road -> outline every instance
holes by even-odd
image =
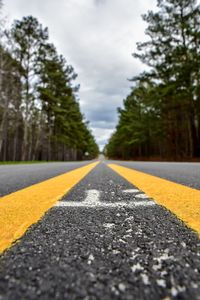
[[[76,179],[71,185],[69,192],[63,194],[60,201],[55,200],[50,209],[45,209],[46,213],[37,223],[35,220],[19,241],[3,252],[0,261],[0,300],[25,299],[53,299],[88,300],[102,299],[106,300],[115,299],[148,299],[152,300],[161,299],[165,300],[176,299],[200,299],[200,241],[198,235],[181,220],[158,201],[148,197],[144,192],[148,187],[148,181],[153,183],[154,177],[144,177],[145,186],[139,189],[141,173],[131,173],[137,170],[172,181],[158,181],[171,192],[174,188],[178,193],[169,196],[178,197],[179,187],[184,204],[185,198],[184,193],[191,192],[194,198],[199,195],[200,164],[192,164],[156,163],[103,161],[97,165],[93,164],[88,169],[88,162],[82,163],[61,163],[0,167],[1,195],[9,194],[0,199],[3,203],[2,208],[7,212],[6,201],[12,204],[17,198],[21,209],[25,202],[20,203],[22,195],[28,194],[31,205],[35,205],[35,196],[38,203],[43,202],[44,197],[49,197],[47,187],[52,188],[51,193],[58,188],[59,181],[64,180],[68,184],[69,178],[81,176],[81,180]],[[46,185],[40,186],[40,190],[45,187],[45,194],[36,194],[37,182],[52,178]],[[127,170],[117,166],[124,166],[130,170],[128,174],[129,182],[125,178]],[[36,184],[23,192],[22,188],[27,187],[32,184]],[[53,177],[65,173],[69,175],[60,175],[56,182]],[[132,174],[137,186],[131,182]],[[180,187],[172,182],[185,184]],[[15,206],[17,217],[19,207]],[[23,218],[28,217],[25,210]],[[9,223],[6,218],[5,227]]]
[[[90,162],[84,161],[86,162],[74,162],[64,163],[60,162],[46,163],[22,164],[16,165],[0,165],[0,197],[10,193],[40,182],[59,175],[85,165]]]
[[[130,168],[143,172],[157,176],[182,184],[198,189],[200,189],[200,163],[192,163],[182,162],[184,163],[176,162],[133,162],[117,161],[117,164]],[[115,161],[110,161],[110,163],[115,163]]]

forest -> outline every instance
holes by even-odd
[[[78,97],[78,89],[80,88],[73,83],[77,76],[72,66],[68,64],[65,58],[57,52],[56,47],[50,42],[49,37],[48,28],[44,27],[37,19],[32,16],[28,16],[20,20],[15,20],[9,29],[5,21],[1,16],[0,25],[0,161],[60,161],[90,159],[95,158],[98,154],[98,147],[90,130],[89,125],[81,112]],[[2,16],[3,3],[0,1],[0,11]]]
[[[132,85],[130,93],[123,102],[123,107],[118,109],[119,120],[114,133],[105,148],[105,153],[109,158],[122,159],[141,159],[148,160],[152,159],[161,160],[191,160],[200,158],[200,7],[199,2],[192,0],[157,0],[157,11],[149,11],[142,16],[147,25],[145,33],[146,35],[146,41],[137,43],[137,51],[132,55],[139,60],[145,65],[144,71],[131,79]]]

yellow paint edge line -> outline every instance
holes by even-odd
[[[40,220],[43,215],[63,196],[82,179],[100,162],[96,162],[85,166],[68,172],[37,184],[31,186],[8,195],[0,198],[0,253],[11,246],[14,242],[23,236],[23,235],[30,226]]]
[[[159,204],[163,206],[172,212],[188,226],[200,234],[200,191],[186,186],[169,181],[164,179],[141,172],[114,164],[109,164],[108,166],[132,184],[137,187],[145,193],[151,198],[152,198]]]

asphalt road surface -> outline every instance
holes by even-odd
[[[45,163],[23,164],[13,165],[0,165],[0,197],[7,194],[11,193],[26,187],[40,182],[67,172],[77,168],[85,165],[89,163],[87,160],[83,162],[69,162],[65,163],[61,162]]]
[[[161,299],[165,300],[176,299],[194,300],[200,298],[200,241],[196,233],[189,229],[174,215],[148,198],[142,197],[143,193],[108,167],[105,162],[101,162],[65,196],[36,224],[32,226],[18,243],[4,253],[0,260],[0,300],[36,299],[103,300],[123,299],[130,300],[144,299],[153,300]],[[8,191],[13,191],[83,165],[84,164],[58,164],[48,164],[9,167],[12,172],[9,177],[7,166],[1,167],[4,173],[0,175],[1,184],[0,193],[4,194]],[[119,162],[119,164],[191,186],[199,189],[200,169],[200,164],[190,164],[144,163]],[[26,185],[20,185],[20,178],[23,178],[23,174],[27,174],[28,180],[24,179]],[[33,180],[31,175],[33,169]]]
[[[200,163],[194,163],[186,162],[182,163],[176,162],[142,162],[122,161],[117,161],[117,165],[118,164],[125,167],[134,169],[143,172],[153,175],[179,183],[188,186],[192,187],[196,189],[200,189]],[[116,163],[116,161],[115,161],[111,161],[109,162]]]

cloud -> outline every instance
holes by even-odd
[[[59,0],[59,2],[54,0],[6,0],[5,8],[11,19],[21,18],[24,15],[35,15],[44,25],[49,27],[50,35],[51,40],[55,43],[59,51],[64,54],[69,63],[73,65],[78,75],[77,83],[81,83],[80,94],[80,100],[81,110],[89,121],[98,142],[102,147],[114,129],[117,121],[117,113],[116,108],[122,105],[123,100],[129,92],[131,83],[127,80],[142,71],[144,67],[140,62],[134,59],[131,54],[136,50],[136,42],[145,39],[144,30],[146,25],[142,20],[140,15],[155,7],[156,0],[69,0]]]
[[[100,5],[105,4],[105,2],[108,0],[94,0],[94,2],[96,5]]]
[[[93,134],[95,134],[96,138],[97,139],[101,150],[105,147],[104,146],[106,143],[108,139],[111,135],[113,131],[113,129],[103,128],[98,128],[100,127],[95,128],[95,126],[92,130]]]

